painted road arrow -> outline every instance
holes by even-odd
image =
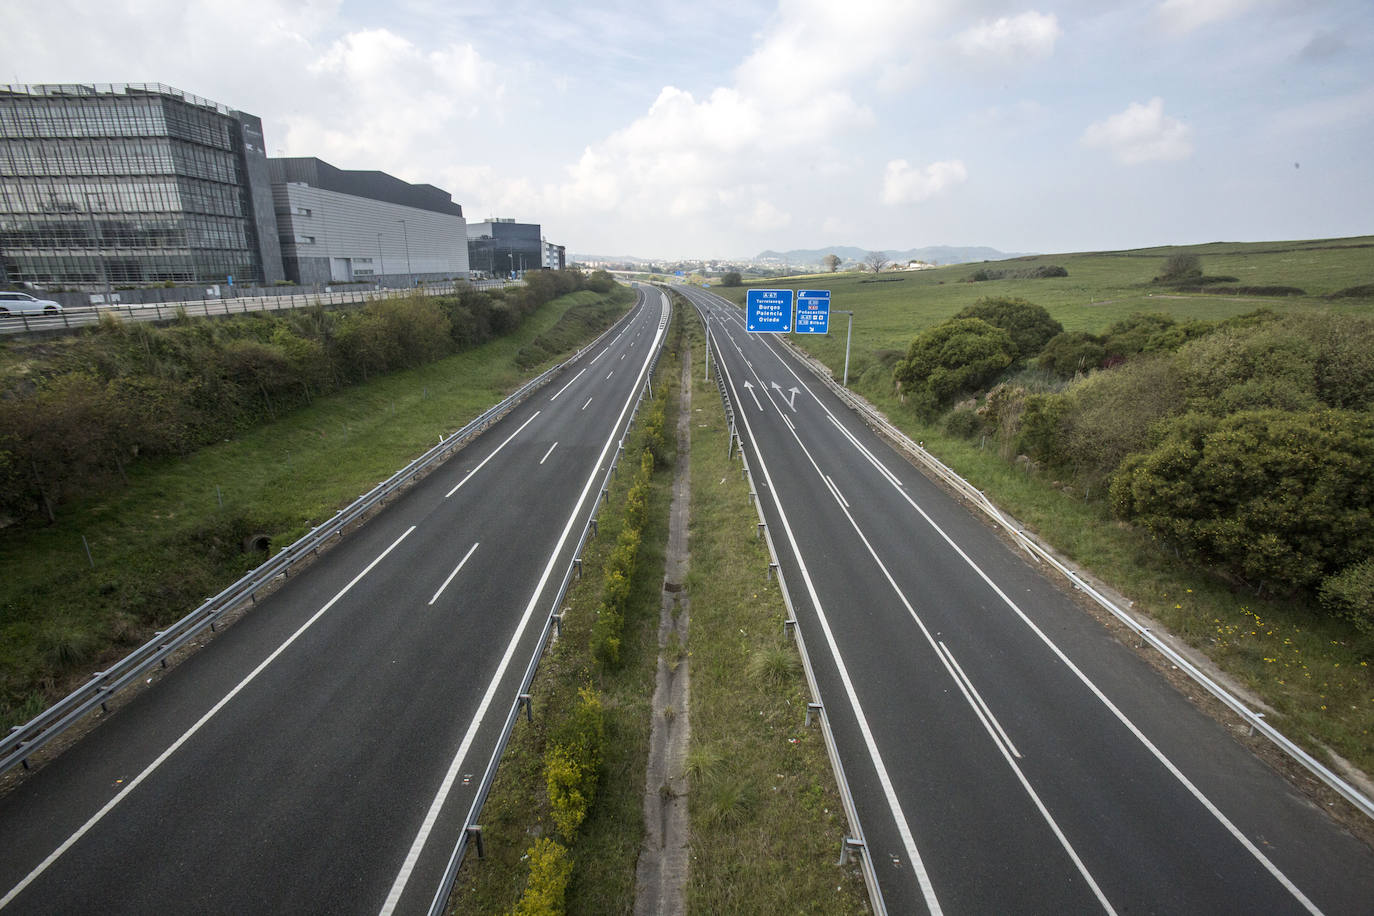
[[[795,412],[795,408],[794,404],[796,395],[799,393],[800,389],[794,386],[789,391],[790,395],[788,402],[789,408]],[[772,382],[772,387],[779,392],[780,396],[784,391],[777,382]]]
[[[751,382],[745,381],[744,386],[753,398],[759,410],[762,411],[762,405],[753,389],[754,387]]]

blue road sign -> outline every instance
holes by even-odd
[[[746,310],[747,328],[748,332],[771,333],[789,333],[792,328],[792,290],[749,289],[746,295]]]
[[[827,334],[830,310],[830,290],[799,290],[797,296],[795,330],[797,334]]]

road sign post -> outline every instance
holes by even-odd
[[[799,334],[827,334],[830,311],[830,290],[800,290],[797,295],[795,332]]]
[[[793,310],[793,290],[749,289],[746,294],[746,326],[748,331],[754,333],[787,333],[792,330]]]

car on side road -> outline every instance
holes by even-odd
[[[57,314],[63,312],[63,307],[53,300],[39,299],[24,292],[0,291],[0,318],[16,314]]]

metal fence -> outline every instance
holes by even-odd
[[[28,757],[122,690],[154,665],[166,665],[166,659],[224,616],[245,603],[256,603],[257,594],[278,578],[288,576],[294,565],[317,553],[327,542],[426,470],[439,463],[592,347],[597,346],[621,321],[568,359],[538,376],[456,432],[447,437],[322,524],[213,597],[106,670],[94,673],[89,681],[22,726],[15,726],[0,742],[0,775],[21,764],[27,768]]]

